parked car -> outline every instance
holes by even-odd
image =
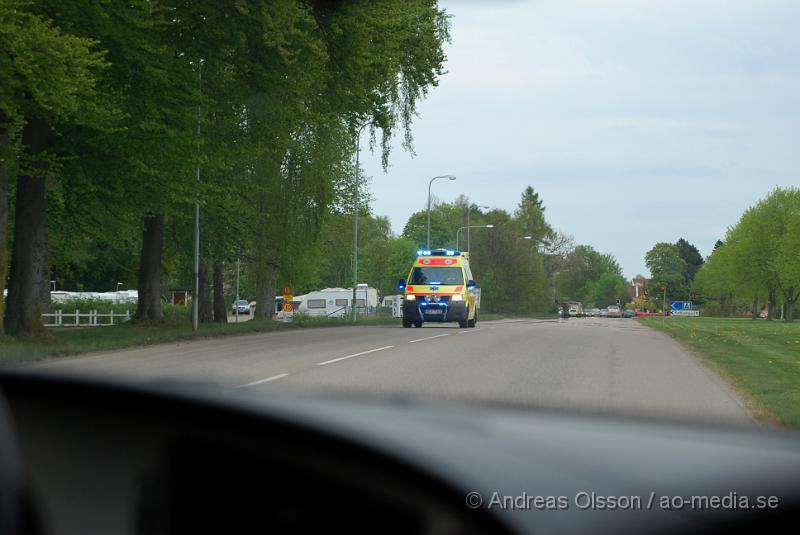
[[[619,306],[615,305],[610,305],[608,308],[607,317],[613,317],[618,318],[622,317],[622,313]]]
[[[628,309],[623,312],[623,318],[631,318],[635,317],[635,312],[632,310],[631,310]]]
[[[593,309],[589,308],[586,308],[585,311],[585,317],[593,317],[594,313],[593,314]]]
[[[232,313],[235,315],[238,309],[239,314],[245,314],[250,315],[250,303],[246,300],[238,300],[233,303],[232,308]]]
[[[604,308],[599,310],[599,317],[607,317],[608,315],[608,309],[606,308]]]

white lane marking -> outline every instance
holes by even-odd
[[[369,350],[350,355],[345,356],[330,360],[322,362],[317,363],[318,366],[321,366],[337,362],[359,356],[375,352],[393,348],[395,346],[386,346]]]
[[[260,380],[255,381],[237,386],[236,388],[243,388],[265,383],[280,379],[285,377],[289,375],[289,373],[283,373]]]
[[[457,332],[459,333],[459,334],[471,332],[468,330],[462,330]]]
[[[438,335],[432,336],[415,340],[410,341],[407,343],[414,343],[418,342],[437,338],[447,336],[450,334],[440,334]]]

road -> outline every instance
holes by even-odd
[[[456,324],[427,324],[421,329],[404,329],[399,326],[371,326],[315,328],[156,346],[69,359],[52,360],[34,365],[37,369],[67,373],[86,373],[145,380],[159,378],[210,381],[229,387],[254,390],[284,389],[393,397],[411,397],[426,400],[505,404],[700,421],[748,424],[754,420],[734,391],[666,335],[628,319],[588,318],[563,320],[508,320],[479,323],[475,329],[460,329]]]

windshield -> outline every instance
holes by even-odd
[[[540,409],[720,424],[800,427],[800,199],[797,132],[800,125],[800,1],[397,0],[367,1],[254,0],[250,2],[75,2],[2,0],[0,18],[0,364],[53,373],[96,375],[129,381],[191,381],[257,397],[275,392],[351,396],[381,404],[407,398],[422,403],[516,407],[531,415]]]
[[[408,284],[435,285],[464,285],[464,280],[461,268],[445,267],[413,267]]]

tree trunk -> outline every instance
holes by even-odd
[[[786,310],[785,321],[793,321],[796,302],[798,295],[795,291],[795,287],[789,287],[786,293]]]
[[[148,216],[144,218],[143,234],[138,283],[138,300],[136,316],[138,320],[162,320],[164,316],[161,303],[160,286],[160,276],[163,245],[164,219],[163,214]]]
[[[209,323],[213,321],[213,311],[211,299],[208,261],[202,258],[199,265],[199,291],[197,305],[198,303],[198,323]]]
[[[770,289],[768,293],[768,301],[767,318],[768,322],[773,320],[775,316],[775,312],[777,297],[777,293],[775,289]]]
[[[752,314],[751,319],[754,320],[758,319],[760,313],[759,306],[759,292],[758,289],[755,293],[753,300],[752,307]]]
[[[8,122],[8,117],[0,111],[0,151],[4,151],[0,155],[0,199],[0,335],[4,334],[4,327],[3,322],[5,307],[4,309],[5,301],[3,295],[5,288],[8,270],[7,235],[8,213],[8,155],[4,153],[8,146],[8,130],[6,125]]]
[[[256,278],[256,303],[255,318],[259,318],[272,319],[274,315],[275,297],[275,288],[277,276],[277,272],[274,266],[266,266],[262,269],[259,269]]]
[[[28,156],[34,157],[30,163],[29,172],[19,174],[17,180],[16,205],[12,259],[5,322],[5,329],[10,335],[33,334],[43,329],[41,316],[49,299],[46,256],[45,221],[45,203],[47,162],[43,160],[36,160],[35,156],[40,154],[48,147],[50,126],[47,121],[39,119],[30,119],[23,128],[22,141]]]
[[[218,323],[227,323],[227,316],[228,308],[225,301],[224,292],[224,276],[223,264],[220,260],[215,260],[213,266],[213,279],[214,321]]]

